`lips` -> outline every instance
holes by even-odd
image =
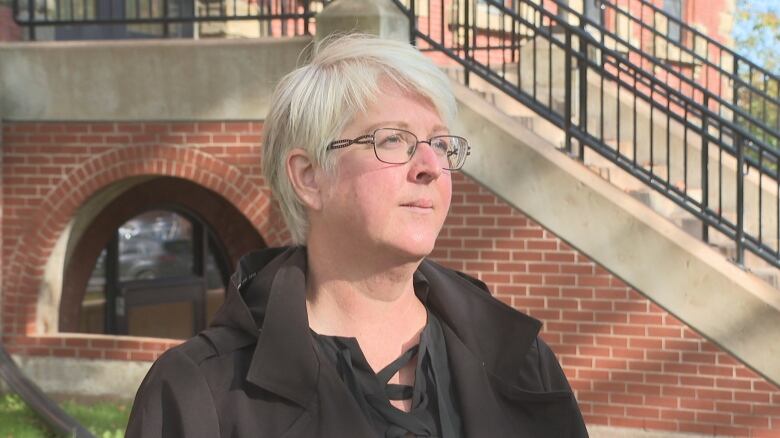
[[[401,204],[401,206],[407,207],[424,208],[428,209],[433,208],[433,203],[431,200],[423,199],[419,199],[421,200],[417,200]]]

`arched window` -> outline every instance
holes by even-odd
[[[93,269],[82,304],[79,321],[79,332],[174,338],[188,338],[204,328],[224,299],[225,288],[229,274],[229,265],[225,252],[208,226],[194,215],[178,209],[155,209],[140,214],[123,223],[100,255]]]

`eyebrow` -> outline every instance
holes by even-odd
[[[366,128],[366,131],[371,132],[377,129],[382,128],[395,128],[402,129],[410,131],[410,127],[406,122],[400,121],[384,121],[373,124]],[[434,125],[432,132],[435,133],[442,131],[446,134],[449,134],[449,130],[446,126],[442,125]]]

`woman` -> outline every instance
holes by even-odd
[[[407,44],[354,35],[334,39],[316,48],[311,63],[287,75],[277,88],[265,127],[263,165],[265,177],[279,202],[295,247],[254,252],[241,260],[224,304],[208,330],[159,357],[138,391],[128,427],[128,437],[374,437],[501,437],[508,436],[551,437],[588,436],[568,383],[550,349],[536,336],[541,323],[494,300],[482,282],[423,259],[432,251],[450,205],[452,187],[451,174],[462,166],[470,149],[466,140],[450,133],[457,107],[445,76],[429,60]]]

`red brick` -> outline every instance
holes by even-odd
[[[615,404],[636,405],[643,405],[644,403],[643,396],[634,394],[628,394],[610,393],[610,399],[611,403]]]
[[[79,349],[77,352],[78,357],[84,358],[97,359],[102,358],[103,356],[103,351],[99,350],[85,349]]]
[[[696,389],[697,397],[704,399],[711,400],[733,400],[733,392],[724,390],[708,389]]]
[[[726,402],[716,401],[716,410],[748,415],[752,413],[752,405],[748,403],[742,403]]]
[[[751,437],[756,438],[780,438],[780,429],[767,430],[757,429],[751,429]]]
[[[629,341],[629,346],[633,348],[656,349],[661,349],[663,346],[663,341],[659,339],[637,338],[631,338]]]
[[[740,401],[744,401],[762,403],[770,403],[770,396],[768,393],[760,392],[756,392],[734,391],[735,400]]]
[[[595,367],[601,369],[616,369],[623,370],[627,368],[627,363],[625,360],[613,359],[596,359]]]
[[[70,348],[53,348],[52,351],[52,355],[55,357],[63,358],[76,357],[77,353],[77,350]]]
[[[698,386],[715,387],[715,379],[710,377],[694,376],[681,376],[680,378],[681,384],[685,385],[694,386]]]
[[[626,299],[627,295],[627,291],[622,289],[597,288],[595,290],[595,298],[600,299],[610,299],[615,300]]]
[[[138,352],[130,352],[130,360],[137,361],[152,361],[156,359],[156,357],[154,353],[145,351],[140,351]]]
[[[767,417],[763,417],[746,415],[735,415],[733,419],[733,423],[737,425],[752,427],[757,428],[769,428],[769,420]]]
[[[639,429],[644,428],[644,420],[640,419],[625,418],[615,417],[610,417],[610,426],[624,427],[629,428],[635,428]]]
[[[737,427],[716,425],[715,428],[715,434],[719,436],[749,436],[751,430],[747,428],[741,428]]]
[[[764,415],[769,416],[780,417],[780,405],[769,405],[753,404],[753,413],[756,415]],[[738,400],[740,398],[735,398]]]
[[[649,395],[660,396],[661,392],[661,387],[657,385],[640,384],[632,383],[628,385],[627,389],[629,393]]]
[[[685,352],[694,352],[698,351],[699,347],[699,343],[694,341],[686,341],[682,340],[666,339],[664,342],[665,348],[670,349],[677,350],[681,350]]]
[[[580,391],[577,395],[578,401],[583,402],[589,402],[608,403],[610,397],[608,393],[601,392],[587,391]]]
[[[600,404],[593,404],[593,413],[598,414],[621,417],[625,415],[625,407],[619,406],[608,405]]]
[[[671,337],[678,338],[682,337],[681,330],[677,328],[659,327],[647,327],[647,335],[654,337],[661,337],[666,338]]]
[[[581,275],[577,277],[577,284],[581,286],[585,286],[602,287],[609,286],[609,278],[607,277]],[[598,298],[598,292],[597,295]]]
[[[692,423],[679,423],[679,431],[686,432],[704,434],[712,436],[715,434],[715,427],[711,425]]]
[[[695,412],[691,411],[682,410],[674,409],[670,410],[662,409],[660,415],[662,419],[682,421],[687,421],[691,422],[695,421]]]
[[[587,425],[608,425],[609,421],[609,417],[604,416],[602,415],[598,415],[584,414],[583,417]]]
[[[627,302],[615,302],[614,305],[615,310],[619,311],[636,312],[647,312],[648,303],[640,301],[629,301]]]
[[[625,326],[617,325],[612,327],[613,333],[617,335],[636,336],[644,336],[646,332],[646,328],[639,326]]]

